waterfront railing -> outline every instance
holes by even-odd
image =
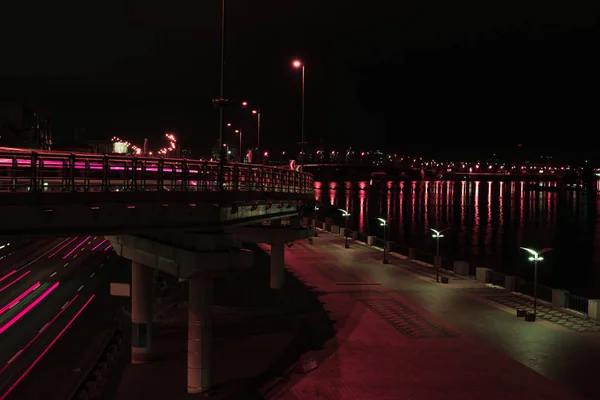
[[[533,297],[534,293],[534,283],[528,280],[519,277],[507,275],[489,268],[477,267],[464,261],[450,259],[441,255],[439,263],[443,276],[467,279],[476,279],[484,283],[493,285],[500,288],[504,288],[507,292]],[[362,232],[344,228],[337,225],[312,219],[308,224],[322,230],[348,237],[374,247],[382,249],[386,248],[390,254],[395,254],[412,261],[432,267],[435,265],[436,255],[430,252],[414,248],[391,241],[384,242],[382,238]],[[583,316],[600,321],[600,299],[591,299],[573,294],[563,289],[557,289],[537,283],[537,298],[555,308],[559,308]]]

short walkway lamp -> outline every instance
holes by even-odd
[[[437,239],[436,240],[436,257],[435,261],[436,267],[436,282],[439,282],[439,273],[441,265],[440,250],[440,238],[444,237],[443,232],[449,229],[449,228],[444,229],[442,230],[438,230],[431,228],[430,229],[433,233],[433,238]]]
[[[388,259],[387,254],[388,248],[387,250],[388,245],[386,233],[387,222],[385,219],[381,218],[377,218],[380,224],[383,228],[383,238],[384,242],[383,257],[383,264],[388,264]]]
[[[317,226],[317,213],[319,209],[319,207],[320,206],[316,205],[314,207],[314,237],[318,237]]]
[[[538,268],[538,262],[544,259],[541,255],[553,249],[550,248],[545,248],[539,251],[534,250],[529,248],[522,247],[520,248],[524,250],[530,254],[529,261],[534,262],[534,280],[533,295],[534,299],[533,316],[533,322],[536,318],[537,306],[537,290]]]
[[[347,210],[341,209],[337,209],[342,212],[342,215],[345,219],[345,227],[344,231],[345,241],[345,248],[349,248],[348,237],[348,219],[351,214],[346,211]]]

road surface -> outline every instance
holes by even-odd
[[[81,236],[66,238],[34,241],[0,261],[0,370],[0,399],[60,399],[67,398],[97,354],[97,341],[114,327],[114,308],[105,306],[110,303],[109,288],[109,271],[111,264],[117,261],[108,243],[101,237]],[[65,363],[72,364],[75,360],[79,365],[79,374],[64,370]]]

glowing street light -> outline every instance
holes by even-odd
[[[534,261],[534,287],[533,289],[534,301],[533,322],[536,318],[537,306],[537,288],[538,266],[538,262],[544,259],[541,255],[553,249],[550,248],[545,248],[539,251],[536,251],[530,248],[520,247],[523,251],[524,250],[530,254],[529,261]]]
[[[261,162],[260,157],[261,151],[260,153],[260,148],[261,126],[261,112],[260,108],[250,110],[252,114],[257,116],[257,151],[258,163],[260,163]],[[242,107],[246,107],[248,106],[248,102],[247,101],[243,101],[242,103]]]
[[[318,237],[317,226],[316,228],[317,218],[317,213],[319,209],[318,202],[314,207],[314,237]]]
[[[239,134],[239,161],[241,164],[243,160],[242,151],[242,131],[241,129],[237,129],[233,131],[237,134]]]
[[[342,209],[338,209],[341,213],[342,211],[342,215],[345,219],[345,227],[344,231],[345,241],[345,248],[349,248],[348,237],[348,219],[351,214],[346,211],[347,210]]]
[[[435,229],[431,228],[430,229],[433,233],[432,237],[436,239],[436,258],[435,262],[436,266],[436,282],[439,282],[439,273],[441,265],[440,251],[439,242],[440,238],[444,237],[445,236],[441,233],[443,232],[449,229],[449,228],[444,229],[439,231]]]
[[[387,251],[388,244],[387,240],[386,231],[387,224],[388,224],[386,220],[382,218],[377,218],[377,219],[380,223],[380,224],[383,228],[384,245],[383,258],[383,264],[388,264]]]
[[[304,152],[305,136],[304,131],[305,109],[305,66],[303,62],[297,59],[292,62],[292,66],[296,69],[301,69],[302,73],[302,80],[301,87],[302,95],[301,93],[302,98],[301,107],[301,150],[300,159],[301,167],[303,170],[304,162]]]

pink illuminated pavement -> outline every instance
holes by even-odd
[[[300,241],[286,252],[286,267],[308,286],[315,286],[337,330],[336,337],[328,341],[323,349],[313,353],[319,364],[318,368],[306,374],[295,374],[267,397],[287,400],[314,399],[460,400],[471,399],[580,399],[579,394],[595,396],[599,389],[589,374],[600,352],[600,341],[588,336],[581,336],[548,323],[526,323],[509,312],[472,297],[448,285],[435,284],[429,279],[402,269],[401,260],[391,260],[389,265],[381,264],[381,252],[351,242],[351,249],[344,249],[343,239],[336,235],[325,234],[313,239],[314,245]],[[479,284],[470,280],[464,280],[466,285]]]

